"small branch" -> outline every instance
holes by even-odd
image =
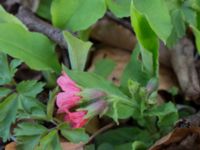
[[[90,137],[88,143],[89,143],[97,136],[101,133],[111,128],[115,125],[115,123],[111,123],[101,128]]]
[[[87,143],[82,143],[78,144],[76,148],[74,149],[78,149],[84,146],[89,143],[97,136],[103,132],[113,127],[114,125],[115,127],[115,123],[113,122],[101,128],[90,137]]]
[[[42,33],[44,34],[61,47],[67,49],[67,44],[62,34],[62,31],[54,27],[48,23],[35,16],[30,10],[22,6],[19,9],[18,13],[16,15],[29,29],[33,31]]]
[[[132,27],[130,22],[125,20],[120,19],[114,16],[112,13],[108,12],[107,12],[105,16],[111,20],[117,23],[118,24],[119,24],[124,27],[131,31],[134,35],[135,34]]]

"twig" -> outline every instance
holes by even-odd
[[[21,6],[18,11],[17,15],[16,15],[30,30],[42,33],[44,34],[61,47],[67,49],[67,44],[62,34],[62,31],[57,28],[53,27],[53,26],[37,17],[28,9],[22,6]]]
[[[84,146],[92,141],[96,136],[105,131],[113,127],[115,124],[114,122],[111,123],[101,128],[92,135],[89,139],[87,143],[82,143],[78,144],[76,148],[74,149],[78,149]]]
[[[106,12],[106,15],[105,16],[111,20],[117,23],[118,24],[119,24],[124,27],[131,31],[134,35],[135,34],[132,27],[130,22],[125,20],[120,19],[116,17],[110,12]]]

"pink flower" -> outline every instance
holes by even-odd
[[[58,113],[68,112],[70,108],[74,107],[79,101],[80,101],[81,97],[77,95],[81,90],[80,89],[73,80],[72,80],[68,77],[66,73],[65,74],[63,71],[62,76],[59,77],[57,81],[58,84],[64,92],[59,93],[57,96],[56,105],[57,103],[58,109]]]
[[[80,92],[80,88],[78,88],[75,82],[71,79],[70,78],[65,72],[62,72],[62,76],[61,76],[57,79],[57,83],[61,88],[64,92],[65,91],[70,92],[68,91]]]
[[[87,113],[87,111],[78,111],[76,112],[68,112],[68,113],[65,117],[65,121],[69,122],[72,126],[74,128],[79,128],[83,126],[87,123],[88,120],[84,118]]]

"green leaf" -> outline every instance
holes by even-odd
[[[140,45],[140,49],[142,57],[142,60],[145,68],[148,72],[149,74],[157,76],[158,72],[158,52],[159,42],[157,37],[154,32],[151,28],[148,22],[144,16],[135,8],[133,4],[131,6],[131,22],[135,32]],[[161,0],[157,0],[159,1]],[[151,4],[150,6],[152,6]]]
[[[53,118],[53,114],[55,106],[56,97],[59,89],[57,86],[51,93],[50,91],[49,98],[47,105],[47,116],[50,120],[51,119]]]
[[[5,143],[10,137],[10,129],[12,122],[13,124],[16,118],[17,109],[18,103],[16,99],[17,95],[15,94],[13,94],[11,95],[4,100],[4,101],[0,103],[0,115],[1,113],[0,120],[0,137],[2,138]]]
[[[8,63],[8,59],[6,54],[0,52],[0,66],[1,70],[0,75],[0,85],[7,84],[9,84],[11,82],[14,75],[17,70],[16,68],[21,64],[21,61],[16,59],[12,60],[10,64]]]
[[[51,150],[62,150],[60,144],[59,137],[57,131],[58,130],[53,130],[48,133],[48,134],[41,138],[40,143],[37,149],[35,150],[48,150],[46,149]]]
[[[148,116],[157,116],[159,120],[158,121],[158,125],[161,127],[168,126],[172,126],[178,119],[178,113],[176,108],[174,104],[170,102],[163,104],[159,106],[157,106],[151,109],[147,112],[146,113],[145,115]]]
[[[130,10],[131,0],[106,0],[107,5],[109,9],[110,9],[113,14],[120,18],[122,17],[126,17],[130,16]]]
[[[18,116],[20,119],[25,118],[45,119],[46,119],[46,112],[45,107],[36,97],[43,89],[44,84],[35,80],[29,80],[27,81],[23,81],[18,84],[16,88],[16,90],[18,93],[18,100],[19,104],[18,111]]]
[[[89,50],[92,45],[92,43],[90,42],[86,42],[82,41],[79,39],[75,37],[70,33],[66,31],[63,32],[65,40],[67,41],[68,47],[68,51],[71,65],[72,69],[76,70],[80,70],[80,71],[84,70],[88,54]]]
[[[70,76],[72,80],[76,81],[77,84],[85,88],[90,88],[99,89],[106,92],[107,93],[111,93],[109,94],[115,95],[126,98],[128,97],[122,93],[119,89],[110,82],[98,75],[94,73],[85,72],[77,71],[72,71],[68,69],[64,66],[63,65],[63,70]]]
[[[188,7],[182,7],[182,9],[181,9],[183,13],[185,22],[186,22],[191,25],[196,26],[197,24],[197,19],[196,21],[197,14],[198,13],[194,10]]]
[[[53,0],[51,8],[52,20],[53,24],[57,27],[64,29],[66,28],[71,30],[73,31],[77,31],[81,30],[86,29],[93,24],[100,18],[103,17],[103,16],[106,11],[106,5],[104,0],[58,0]]]
[[[146,19],[147,19],[149,24],[153,30],[158,36],[160,38],[166,43],[166,42],[168,38],[171,33],[172,29],[172,25],[171,20],[167,6],[164,0],[150,0],[152,1],[146,0],[133,0],[133,4],[135,8],[138,11],[143,15],[144,15]],[[145,29],[144,27],[143,29]]]
[[[128,86],[128,82],[131,78],[131,80],[136,81],[142,85],[143,86],[145,86],[150,78],[150,75],[148,74],[143,66],[142,62],[139,59],[140,50],[138,46],[137,45],[133,52],[131,56],[131,60],[130,61],[127,65],[125,69],[121,78],[121,83],[120,88],[123,89],[124,92],[128,94],[129,93]]]
[[[106,115],[112,118],[113,118],[113,120],[117,123],[118,123],[118,119],[126,119],[132,116],[134,111],[133,107],[123,103],[123,101],[121,102],[122,101],[118,101],[117,97],[116,99],[113,99],[113,103],[112,101],[109,107],[109,108],[105,114]]]
[[[114,146],[125,144],[128,142],[131,142],[135,140],[140,140],[148,143],[149,141],[150,143],[152,142],[152,138],[149,133],[145,130],[140,129],[135,127],[122,127],[120,128],[112,129],[104,133],[103,133],[96,137],[97,145],[99,145],[103,143],[108,143]]]
[[[0,88],[0,99],[6,96],[10,93],[12,92],[12,90],[7,88],[1,87]]]
[[[48,20],[51,20],[51,12],[50,11],[52,0],[44,0],[40,1],[40,3],[36,13],[38,14],[36,15],[40,15],[39,16],[44,18]]]
[[[45,36],[39,33],[36,33],[30,32],[24,29],[24,28],[17,24],[9,23],[3,23],[5,24],[0,24],[0,51],[4,52],[12,56],[13,57],[18,58],[24,61],[27,65],[33,69],[38,70],[46,70],[51,71],[60,72],[60,66],[58,62],[58,60],[54,51],[54,44]]]
[[[147,146],[141,141],[134,141],[132,144],[132,150],[146,150],[147,148]]]
[[[107,143],[103,143],[100,145],[99,146],[97,149],[98,150],[114,150],[114,148],[111,144]]]
[[[200,30],[193,26],[191,26],[195,36],[195,42],[198,52],[199,54],[200,52]]]
[[[0,4],[0,24],[7,23],[12,23],[20,25],[20,26],[26,30],[27,30],[26,26],[19,20],[14,16],[6,12],[2,6]]]
[[[29,97],[36,97],[36,95],[40,93],[42,91],[45,84],[41,82],[37,82],[37,80],[26,80],[28,81],[23,81],[18,84],[16,88],[17,92],[21,95]]]
[[[95,68],[94,73],[95,73],[105,78],[106,78],[111,74],[113,70],[116,65],[114,61],[110,59],[104,59],[97,61],[95,64]]]
[[[72,129],[67,125],[63,125],[60,129],[61,130],[61,134],[67,139],[71,142],[75,143],[79,143],[82,142],[87,143],[89,139],[89,138],[88,134],[85,133],[85,129],[82,128]]]
[[[172,14],[172,22],[178,37],[180,38],[185,35],[185,33],[186,27],[183,19],[183,15],[181,11],[177,9],[175,10],[173,10],[171,16]]]
[[[43,134],[48,132],[47,128],[46,128],[43,126],[36,123],[20,123],[19,125],[18,123],[18,128],[15,128],[14,133],[16,137],[17,141],[17,148],[23,150],[35,150],[36,146],[39,144],[40,138],[41,138]]]

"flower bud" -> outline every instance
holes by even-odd
[[[157,90],[159,84],[158,83],[158,79],[156,78],[152,78],[147,84],[146,89],[148,94],[149,93],[150,94],[151,93],[156,90]]]
[[[87,113],[85,117],[86,118],[90,118],[95,116],[98,115],[103,116],[101,115],[105,114],[108,109],[108,105],[107,101],[100,99],[102,100],[97,100],[97,101],[92,103],[86,107],[84,108],[78,109],[81,110],[87,111]]]
[[[80,92],[81,97],[85,100],[91,100],[101,98],[107,95],[106,94],[106,93],[100,90],[96,89],[84,89],[84,90]]]

